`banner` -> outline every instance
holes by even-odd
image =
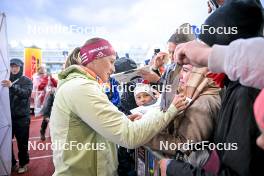
[[[11,121],[10,107],[9,96],[9,89],[5,87],[5,88],[0,85],[0,175],[10,175],[11,171],[11,153],[12,145],[11,134],[12,136]],[[9,79],[10,63],[8,56],[8,48],[6,22],[5,14],[1,13],[0,14],[0,41],[1,39],[0,46],[0,82],[3,80]]]
[[[23,74],[31,79],[32,79],[33,74],[37,72],[37,69],[41,66],[42,60],[42,53],[40,48],[34,47],[29,47],[24,49],[24,73],[26,74]]]

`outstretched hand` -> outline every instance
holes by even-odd
[[[185,64],[190,64],[196,67],[207,67],[208,65],[208,58],[212,51],[212,48],[211,48],[205,44],[194,40],[186,43],[180,44],[176,47],[174,54],[174,61],[182,65]]]
[[[154,67],[152,68],[157,69],[164,65],[166,61],[166,59],[168,56],[168,54],[164,52],[162,52],[158,53],[155,57],[153,63],[154,61],[153,66]]]
[[[148,80],[149,82],[153,82],[154,83],[158,82],[158,81],[160,78],[157,74],[151,71],[147,71],[142,69],[143,70],[139,70],[139,76],[141,76],[144,80]]]

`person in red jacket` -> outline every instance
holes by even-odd
[[[40,83],[38,87],[38,91],[44,91],[44,93],[41,97],[41,100],[40,100],[43,104],[42,115],[43,113],[43,120],[41,126],[40,133],[40,137],[43,142],[46,139],[45,136],[46,129],[49,121],[50,116],[54,98],[54,93],[57,86],[57,81],[50,75],[52,74],[48,74],[41,78]]]
[[[41,97],[40,100],[42,105],[44,102],[46,96],[47,98],[47,93],[49,93],[50,89],[55,87],[56,89],[57,85],[57,81],[50,75],[52,74],[48,74],[46,75],[41,78],[40,77],[40,82],[38,86],[38,91],[44,91],[44,92]]]

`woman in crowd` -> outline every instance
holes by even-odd
[[[117,175],[117,161],[116,144],[129,148],[133,148],[142,145],[148,141],[171,121],[186,105],[186,101],[179,99],[175,100],[165,113],[157,109],[149,113],[146,118],[132,122],[109,101],[107,95],[104,93],[101,85],[108,80],[110,75],[115,71],[114,64],[116,57],[114,49],[108,41],[100,38],[92,38],[85,43],[82,47],[75,49],[68,58],[65,65],[65,70],[59,74],[59,83],[54,102],[51,115],[50,126],[52,143],[57,147],[53,151],[53,160],[55,167],[54,175],[88,175],[92,176],[101,175],[99,176]]]
[[[220,89],[214,82],[211,78],[207,78],[208,71],[207,68],[196,68],[191,65],[183,65],[179,75],[179,83],[177,93],[185,98],[189,99],[190,105],[186,108],[182,114],[178,114],[175,118],[167,127],[167,128],[153,138],[147,145],[156,150],[160,150],[168,156],[172,158],[176,157],[176,153],[185,157],[188,161],[188,157],[192,151],[191,150],[185,150],[178,148],[167,148],[164,146],[172,146],[177,145],[180,143],[194,143],[204,141],[210,141],[213,135],[214,130],[216,125],[217,117],[218,112],[220,108],[220,103],[221,101],[219,93]],[[202,165],[202,163],[197,163],[200,161],[192,160],[190,156],[189,161],[193,164],[197,166]],[[208,154],[204,154],[204,157],[208,156]],[[175,92],[177,90],[171,90]],[[192,157],[194,154],[192,152]]]

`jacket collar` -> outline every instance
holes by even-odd
[[[71,65],[58,74],[59,81],[59,85],[58,88],[66,82],[74,78],[78,78],[76,77],[92,80],[98,82],[101,86],[103,83],[103,81],[91,70],[83,66],[79,65]]]

